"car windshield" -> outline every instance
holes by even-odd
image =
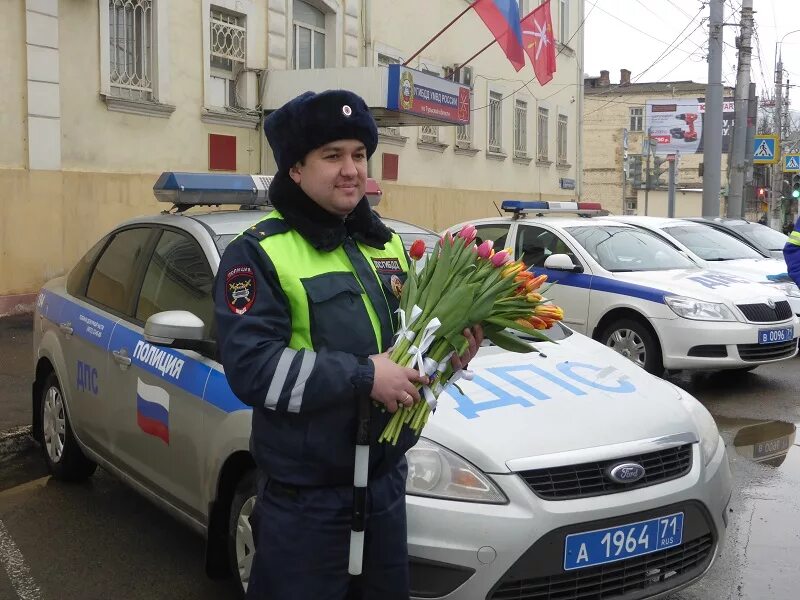
[[[743,242],[727,234],[705,225],[678,225],[674,226],[664,227],[664,231],[675,238],[690,250],[704,260],[711,261],[722,261],[739,259],[764,258],[761,254]]]
[[[580,227],[570,227],[566,229],[602,267],[612,272],[626,272],[697,268],[693,262],[667,243],[649,232],[628,227],[614,226],[584,226]]]
[[[742,222],[744,223],[729,224],[730,227],[738,232],[746,238],[770,250],[782,250],[788,238],[786,235],[767,226],[758,223],[754,223]]]

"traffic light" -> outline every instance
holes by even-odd
[[[648,185],[649,189],[655,189],[666,185],[666,181],[662,178],[667,172],[669,165],[668,161],[666,157],[658,156],[657,155],[653,157],[653,165],[648,176]]]
[[[757,189],[758,197],[761,201],[765,198],[766,194],[766,190],[764,187],[760,187]]]
[[[792,177],[792,188],[791,192],[792,198],[796,199],[800,199],[800,174],[793,174]]]

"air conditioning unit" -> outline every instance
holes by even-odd
[[[460,69],[458,73],[458,78],[457,82],[463,85],[465,85],[471,88],[473,87],[474,75],[472,67],[467,66]],[[450,76],[451,79],[455,80],[454,75],[460,64],[455,64],[448,70],[451,75]]]

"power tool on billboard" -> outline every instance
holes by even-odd
[[[697,140],[698,136],[693,123],[698,119],[698,114],[694,113],[683,113],[675,115],[675,118],[686,122],[688,129],[686,130],[680,130],[682,135],[678,136],[673,133],[674,130],[670,130],[674,137],[679,137],[688,142],[693,142]]]

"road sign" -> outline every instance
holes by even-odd
[[[784,155],[783,160],[784,165],[783,172],[794,172],[796,173],[800,172],[800,155],[796,154],[792,154],[790,155]]]
[[[778,142],[778,136],[769,134],[754,136],[753,157],[753,164],[770,164],[776,162],[776,149]]]

